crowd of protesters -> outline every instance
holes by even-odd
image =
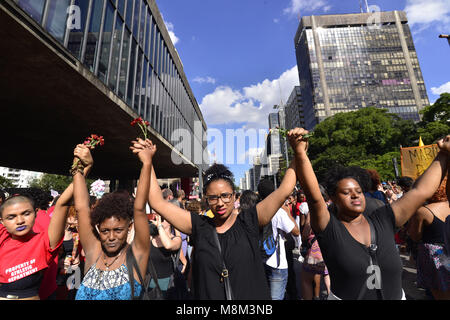
[[[438,141],[439,153],[428,169],[417,180],[403,176],[393,181],[382,181],[376,171],[357,167],[333,167],[319,184],[307,154],[308,142],[306,129],[296,128],[288,133],[287,138],[295,156],[279,186],[275,189],[273,180],[267,178],[260,181],[256,191],[236,190],[232,173],[225,165],[214,164],[204,174],[202,196],[191,200],[182,189],[175,190],[159,185],[152,161],[158,148],[149,140],[136,139],[129,147],[141,163],[139,181],[134,191],[119,190],[95,196],[91,195],[85,181],[95,163],[88,146],[80,145],[75,146],[73,157],[80,160],[80,165],[70,170],[73,181],[62,194],[54,198],[48,192],[34,188],[1,190],[0,195],[0,300],[7,300],[147,300],[343,300],[376,299],[397,300],[406,299],[402,285],[402,264],[400,253],[409,253],[417,267],[417,286],[426,290],[430,299],[450,299],[450,251],[448,233],[450,227],[447,172],[450,153],[450,136]],[[266,256],[264,242],[267,233],[272,237],[273,251]]]

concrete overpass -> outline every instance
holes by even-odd
[[[105,136],[105,145],[94,151],[95,164],[91,177],[106,179],[134,179],[138,177],[140,167],[138,158],[129,151],[130,142],[139,134],[138,129],[131,127],[130,122],[139,115],[96,77],[61,44],[43,30],[41,26],[23,12],[15,8],[13,2],[8,0],[0,2],[0,127],[1,147],[0,166],[67,175],[72,161],[73,148],[92,133]],[[150,127],[150,138],[157,146],[158,150],[154,163],[159,178],[196,177],[199,173],[199,168],[181,154],[187,164],[175,166],[171,160],[172,144]]]

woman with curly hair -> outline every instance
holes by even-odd
[[[235,187],[233,181],[233,176],[226,166],[219,164],[214,164],[205,172],[203,193],[214,216],[210,218],[186,211],[164,200],[157,182],[155,173],[152,169],[149,203],[151,207],[177,229],[191,237],[195,249],[193,253],[193,284],[194,298],[201,300],[211,299],[216,300],[234,299],[239,300],[270,300],[271,296],[265,275],[264,266],[259,247],[259,238],[260,228],[268,224],[295,187],[296,181],[294,162],[292,162],[285,175],[279,188],[248,210],[244,209],[238,214],[233,214],[235,198]],[[296,135],[289,134],[289,141],[295,150]]]
[[[430,198],[438,188],[447,171],[450,157],[450,135],[437,142],[440,151],[429,167],[416,181],[412,189],[397,201],[379,208],[369,214],[364,214],[366,203],[359,176],[355,171],[348,168],[334,168],[328,173],[325,187],[328,194],[337,208],[336,215],[330,213],[320,191],[318,182],[310,161],[305,150],[306,141],[299,144],[297,151],[301,154],[296,159],[297,176],[307,198],[311,216],[311,226],[318,239],[321,250],[331,278],[331,291],[329,299],[357,300],[361,299],[370,300],[397,300],[404,299],[404,293],[402,289],[402,262],[396,248],[394,235],[397,228],[403,226],[426,200]],[[302,134],[307,134],[308,130],[300,129]]]
[[[420,207],[410,221],[408,232],[411,238],[418,243],[417,262],[417,285],[422,288],[430,290],[433,296],[437,300],[450,300],[450,285],[449,254],[444,250],[445,236],[445,222],[450,213],[449,203],[446,192],[447,176],[438,189],[428,202],[428,204]]]
[[[79,235],[81,244],[85,253],[85,275],[76,295],[76,300],[131,300],[142,294],[144,284],[138,281],[139,277],[136,269],[131,270],[135,280],[133,288],[130,284],[129,270],[126,265],[126,259],[128,255],[134,255],[140,273],[143,277],[146,273],[149,251],[149,228],[145,209],[149,190],[152,149],[148,147],[138,149],[131,147],[132,152],[137,155],[142,164],[135,200],[127,193],[119,192],[113,192],[103,196],[91,213],[89,202],[89,195],[84,176],[77,172],[73,172],[74,188],[74,201],[78,217]],[[134,239],[129,246],[127,242],[127,237],[134,225],[135,232]],[[83,145],[78,145],[73,152],[75,156],[88,148]]]

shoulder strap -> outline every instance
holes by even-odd
[[[127,250],[126,259],[126,263],[128,271],[129,278],[131,290],[131,296],[132,300],[135,298],[134,293],[134,276],[133,269],[135,269],[141,283],[143,289],[139,297],[139,299],[141,299],[143,295],[148,293],[148,284],[150,279],[147,279],[147,275],[145,279],[144,280],[140,272],[140,270],[135,257],[132,250],[132,246],[130,244]],[[155,282],[159,289],[159,286],[157,282],[157,278],[154,278]],[[151,264],[151,260],[149,257],[149,265],[150,263],[152,268],[154,266]]]
[[[150,256],[149,255],[148,264],[148,268],[150,275],[150,279],[148,279],[146,286],[147,286],[147,288],[151,278],[152,279],[153,279],[155,283],[155,286],[159,289],[157,290],[161,291],[158,281],[156,270],[152,262],[152,260]]]
[[[433,216],[434,218],[435,215],[431,209],[425,205],[423,207],[427,209],[429,212],[430,210],[430,212]]]
[[[370,228],[371,239],[371,243],[369,247],[370,266],[377,266],[379,267],[377,260],[377,249],[378,251],[377,238],[376,231],[370,218],[366,218]],[[377,293],[378,297],[380,300],[384,300],[384,296],[382,288],[382,283],[381,272],[380,272],[378,280],[381,286],[380,289],[377,289]],[[365,282],[364,282],[361,289],[357,299],[360,300],[362,299],[366,291],[367,287],[367,283]]]
[[[227,269],[222,255],[221,248],[216,229],[213,226],[213,229],[214,239],[217,246],[218,247],[222,262],[223,270],[221,276],[221,281],[224,281],[225,290],[226,296],[226,300],[233,300],[233,296],[230,282],[229,277],[228,269]]]

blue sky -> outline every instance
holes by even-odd
[[[185,73],[204,116],[209,129],[219,129],[225,137],[225,129],[268,129],[268,113],[272,112],[273,105],[286,101],[293,88],[298,82],[294,43],[294,38],[299,22],[299,17],[310,15],[356,13],[360,12],[359,0],[160,0],[156,0],[172,39],[183,63]],[[368,4],[378,6],[382,11],[403,10],[407,12],[408,17],[430,101],[434,102],[439,96],[439,92],[450,92],[450,66],[448,62],[450,54],[450,47],[445,39],[439,39],[438,35],[442,33],[450,34],[450,0],[372,0]],[[252,158],[247,156],[244,164],[227,164],[234,173],[237,184],[251,166]],[[248,145],[245,150],[251,155],[255,155],[255,150],[263,145],[263,141],[259,141],[259,145]],[[243,155],[236,155],[235,162],[242,163]],[[215,152],[220,159],[220,150]]]

